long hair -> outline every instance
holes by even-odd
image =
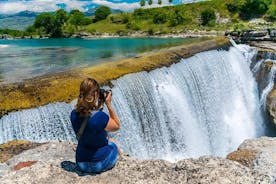
[[[93,110],[98,110],[102,105],[103,101],[99,99],[100,87],[96,80],[95,80],[91,78],[85,78],[80,85],[80,92],[77,103],[76,107],[76,111],[82,116],[89,116]]]

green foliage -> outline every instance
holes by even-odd
[[[137,31],[142,29],[141,28],[136,22],[135,22],[129,22],[126,24],[126,28],[129,29]]]
[[[103,20],[107,18],[107,16],[111,14],[111,11],[109,7],[105,6],[100,6],[100,7],[96,9],[95,13],[95,17],[96,21],[98,21]]]
[[[89,24],[87,20],[87,18],[85,18],[84,13],[78,10],[72,10],[70,13],[69,20],[70,24],[75,25],[76,27],[78,26],[85,25]],[[91,24],[91,21],[90,22]]]
[[[158,0],[158,4],[161,5],[162,4],[162,0]]]
[[[140,0],[140,4],[141,6],[145,6],[145,0]]]
[[[153,1],[152,0],[148,0],[148,4],[151,5],[152,5]]]
[[[272,21],[276,21],[276,5],[273,4],[269,6],[269,10],[267,12],[267,16],[268,20]]]
[[[169,3],[172,3],[174,1],[172,0],[168,0]]]
[[[214,23],[211,22],[214,21],[216,18],[214,10],[210,9],[205,9],[205,10],[201,12],[201,25],[205,26],[206,25],[210,23],[210,25]]]
[[[1,30],[0,28],[0,32],[1,36],[3,34],[11,35],[9,36],[16,37],[21,37],[25,34],[24,33],[23,31],[15,30],[5,29]]]
[[[45,33],[47,34],[51,33],[51,31],[54,25],[55,19],[54,15],[49,13],[43,13],[39,15],[38,15],[35,20],[34,25],[35,28],[42,28]]]
[[[246,0],[245,3],[242,4],[239,12],[242,19],[247,20],[251,18],[258,17],[263,16],[261,15],[265,14],[268,9],[268,5],[269,1],[263,0]]]
[[[185,19],[185,15],[184,12],[177,9],[174,12],[170,13],[169,18],[169,25],[173,27],[179,25],[183,24],[184,23],[186,18]]]
[[[119,24],[123,24],[128,23],[130,19],[130,15],[127,13],[119,13],[121,14],[117,14],[109,16],[110,17],[110,21],[113,23]]]
[[[162,24],[166,22],[167,20],[167,14],[164,12],[160,12],[158,13],[159,12],[155,13],[153,19],[153,23],[158,24]]]

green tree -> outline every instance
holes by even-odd
[[[159,11],[161,12],[156,12],[153,17],[153,22],[156,24],[162,24],[166,22],[167,20],[167,16],[165,12]]]
[[[56,11],[55,16],[56,22],[60,24],[61,25],[62,25],[68,20],[68,16],[66,11],[62,9],[60,9]]]
[[[161,5],[162,4],[162,0],[158,0],[158,4]]]
[[[54,25],[55,18],[53,14],[47,13],[43,13],[39,15],[38,15],[35,20],[34,25],[35,28],[42,28],[45,33],[48,34],[50,33]]]
[[[98,21],[103,20],[107,18],[107,16],[111,14],[111,11],[109,7],[105,6],[100,6],[102,7],[97,8],[95,12],[95,17],[96,21]]]
[[[85,17],[83,12],[81,12],[78,10],[73,10],[70,12],[69,21],[71,24],[77,26],[75,27],[82,25],[83,25],[83,21]]]
[[[169,25],[173,27],[179,25],[180,25],[184,23],[186,19],[183,11],[181,11],[176,9],[176,10],[170,13],[169,16]]]
[[[216,18],[214,10],[208,9],[206,9],[202,11],[201,14],[201,25],[205,26],[206,25],[212,21],[214,21]]]
[[[152,5],[153,1],[152,0],[148,0],[148,4],[151,5]]]
[[[240,17],[245,20],[247,20],[251,18],[258,17],[259,17],[265,14],[268,9],[269,5],[271,4],[271,0],[245,0],[245,2],[240,6],[239,11]]]
[[[145,0],[140,0],[140,4],[141,6],[145,6]]]
[[[268,20],[272,21],[276,21],[276,2],[275,5],[273,4],[269,6],[269,10],[267,12],[267,16]]]
[[[174,1],[172,0],[168,0],[169,3],[172,3]]]

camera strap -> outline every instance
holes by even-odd
[[[88,120],[90,116],[86,117],[85,117],[81,125],[81,126],[76,135],[77,140],[79,140],[82,135],[87,124]]]

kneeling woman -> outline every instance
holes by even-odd
[[[88,78],[81,83],[80,88],[80,93],[76,107],[71,113],[71,117],[70,117],[73,128],[78,137],[78,143],[76,151],[76,162],[79,167],[83,172],[94,173],[100,173],[104,171],[108,170],[114,167],[116,163],[118,156],[118,151],[119,149],[115,143],[113,139],[108,139],[107,131],[117,131],[120,126],[118,118],[115,113],[112,107],[111,102],[111,91],[105,96],[105,100],[100,99],[100,88],[98,83],[94,79]],[[104,112],[100,110],[104,102],[104,100],[110,115],[110,117]],[[87,125],[82,126],[83,122]]]

